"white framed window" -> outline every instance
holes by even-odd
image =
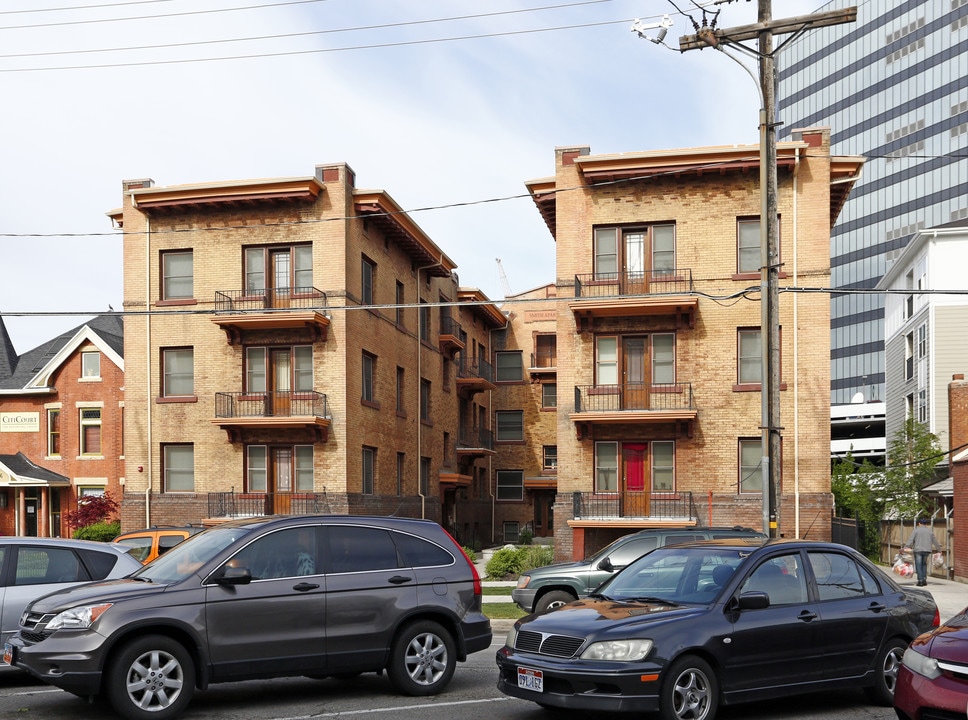
[[[267,447],[263,445],[249,445],[247,449],[246,488],[248,492],[263,493],[267,491],[268,463],[268,456]]]
[[[190,249],[186,251],[169,251],[162,253],[162,300],[184,300],[193,298],[193,253]]]
[[[619,458],[617,442],[595,442],[595,492],[615,492],[618,488],[618,481]]]
[[[496,499],[500,501],[521,501],[524,497],[524,474],[522,470],[497,470],[496,474],[497,494]]]
[[[102,455],[101,431],[101,408],[80,408],[80,454],[90,456],[98,456]]]
[[[676,382],[675,365],[675,341],[676,337],[674,333],[656,333],[651,336],[652,350],[652,382],[660,384],[672,384]]]
[[[762,380],[762,356],[761,333],[759,328],[738,329],[738,383],[743,384],[760,384]]]
[[[362,378],[362,394],[361,399],[365,402],[374,402],[375,398],[375,379],[377,358],[373,355],[364,351],[361,358]]]
[[[88,380],[93,379],[100,379],[100,362],[101,356],[100,352],[94,351],[90,352],[81,352],[82,379]]]
[[[543,383],[541,386],[541,407],[544,409],[557,408],[557,383]]]
[[[523,356],[522,351],[502,351],[495,353],[496,367],[496,380],[500,382],[515,382],[523,380]]]
[[[760,438],[740,438],[739,443],[739,468],[738,493],[762,493],[763,487],[762,442]]]
[[[524,439],[523,430],[523,411],[519,410],[501,411],[496,412],[496,440],[501,441],[520,441]]]
[[[652,492],[656,493],[675,492],[675,441],[652,441],[651,446],[651,484]]]
[[[596,376],[595,381],[598,386],[618,384],[618,339],[614,337],[598,337],[596,341]]]
[[[163,373],[162,397],[194,396],[193,356],[193,348],[182,348],[178,349],[163,349]]]
[[[542,469],[545,471],[556,471],[558,462],[557,445],[545,445],[543,448],[543,460]]]
[[[362,285],[361,294],[361,301],[363,305],[374,305],[374,286],[376,270],[376,266],[374,262],[367,257],[363,256],[361,260],[361,281]]]
[[[195,491],[194,478],[194,448],[192,444],[172,444],[163,446],[163,476],[165,492],[191,492]]]
[[[47,426],[48,430],[47,437],[47,455],[51,457],[59,457],[61,454],[61,430],[60,426],[61,412],[59,408],[47,410]]]
[[[298,445],[294,447],[294,468],[295,490],[298,492],[311,492],[315,490],[314,481],[314,449],[312,445]]]

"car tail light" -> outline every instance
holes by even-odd
[[[932,627],[936,628],[940,626],[940,611],[936,606]]]
[[[471,569],[473,580],[473,591],[475,596],[482,596],[482,586],[481,579],[476,567],[464,550],[462,546],[445,530],[448,536],[457,548]]]

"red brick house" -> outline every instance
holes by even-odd
[[[0,535],[63,536],[71,534],[65,518],[82,496],[107,492],[120,499],[124,466],[123,443],[124,374],[122,324],[120,316],[106,315],[95,318],[21,355],[17,355],[0,317]]]

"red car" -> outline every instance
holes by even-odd
[[[940,626],[916,638],[905,652],[898,672],[893,703],[899,720],[919,720],[930,718],[964,717],[968,708],[968,608]]]

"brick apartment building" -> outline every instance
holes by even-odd
[[[122,321],[118,315],[105,315],[96,318],[18,356],[0,317],[0,535],[53,537],[70,536],[66,513],[76,510],[79,497],[107,492],[119,499],[124,479],[123,423],[124,411],[124,371]]]
[[[558,401],[557,370],[557,290],[554,283],[531,290],[507,297],[508,328],[503,331],[495,330],[496,402],[495,420],[497,455],[494,461],[494,478],[498,526],[496,532],[498,541],[516,542],[524,531],[536,538],[554,537],[554,506],[557,490],[557,423]]]
[[[493,457],[491,331],[506,324],[505,315],[476,289],[459,287],[455,264],[383,190],[357,190],[353,171],[346,164],[331,164],[306,177],[158,187],[149,180],[124,182],[123,207],[109,214],[124,231],[124,294],[126,357],[126,481],[122,505],[122,527],[210,520],[247,515],[314,512],[405,515],[437,519],[468,545],[491,543],[490,463]]]
[[[759,155],[757,146],[732,146],[594,156],[587,147],[557,148],[555,176],[526,183],[557,245],[557,498],[553,510],[558,558],[578,557],[633,529],[671,523],[762,526],[760,304]],[[829,481],[830,422],[829,417],[830,330],[828,294],[783,293],[783,287],[829,287],[829,231],[863,164],[860,158],[830,157],[828,129],[803,130],[777,148],[781,278],[780,315],[782,461],[777,507],[780,535],[827,538],[833,501]]]

